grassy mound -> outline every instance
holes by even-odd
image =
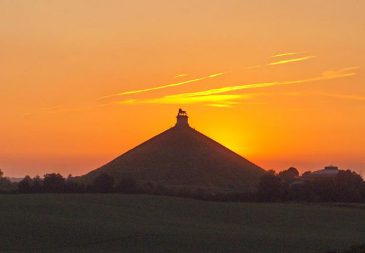
[[[264,170],[220,144],[192,128],[187,127],[174,127],[154,137],[122,155],[98,169],[78,178],[81,182],[91,183],[96,177],[102,173],[110,174],[117,181],[124,177],[131,177],[139,181],[150,181],[164,185],[186,186],[195,187],[227,189],[241,191],[253,191],[256,187],[260,177],[264,174]]]

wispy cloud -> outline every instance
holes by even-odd
[[[41,108],[39,110],[31,112],[24,113],[24,116],[30,116],[40,114],[50,114],[62,112],[70,112],[81,111],[85,109],[84,107],[67,107],[63,105],[58,105],[54,106]]]
[[[364,101],[365,103],[365,96],[354,95],[350,94],[343,94],[325,93],[309,93],[309,95],[315,95],[328,97],[338,99],[348,100],[357,101]]]
[[[145,99],[131,99],[119,101],[116,103],[123,104],[195,104],[199,103],[208,104],[232,105],[234,100],[239,100],[245,98],[249,98],[251,95],[231,94],[219,94],[215,95],[193,96],[186,96],[182,94],[178,94],[176,95],[170,95],[157,98]]]
[[[203,96],[219,94],[248,89],[259,88],[274,86],[278,84],[278,82],[270,82],[266,83],[259,83],[245,84],[241,85],[229,86],[218,88],[201,91],[195,92],[185,93],[173,95],[170,95],[170,97],[190,97]]]
[[[338,94],[323,94],[326,96],[337,98],[344,99],[346,99],[360,101],[365,101],[365,96],[352,95]]]
[[[317,56],[303,56],[305,57],[293,58],[289,59],[285,59],[269,63],[268,66],[272,66],[285,64],[297,62],[300,62],[315,58]]]
[[[178,74],[174,77],[177,78],[184,77],[188,76],[188,74],[182,73],[183,74]]]
[[[221,72],[219,73],[211,74],[207,76],[200,77],[179,82],[175,82],[158,86],[141,89],[129,90],[109,95],[100,97],[96,100],[103,100],[121,96],[138,94],[148,92],[179,86],[201,81],[212,78],[218,77],[227,73],[228,72]],[[285,59],[278,60],[267,64],[267,66],[272,66],[285,64],[289,63],[305,61],[316,57],[314,56],[306,56],[288,59],[286,58],[289,56],[294,56],[294,55],[298,56],[304,53],[292,52],[285,52],[287,53],[282,53],[271,56],[271,58],[283,58]],[[225,87],[207,91],[203,92],[223,92],[255,88],[265,87],[277,85],[279,84],[276,82],[271,82],[267,83],[262,83],[250,84],[242,85],[234,87]],[[266,65],[253,65],[245,68],[246,70],[257,69],[262,67]],[[176,74],[175,78],[178,78],[187,76],[187,73]],[[202,95],[208,95],[206,94],[199,94]]]
[[[281,95],[286,96],[304,97],[305,96],[315,96],[326,97],[335,99],[348,100],[356,101],[365,102],[365,96],[350,94],[326,93],[328,92],[299,92],[286,92],[284,93],[280,93]],[[255,95],[271,95],[268,93],[255,93]]]
[[[179,86],[204,80],[217,77],[225,74],[223,73],[214,73],[216,74],[211,74],[207,76],[202,77],[174,83],[166,84],[150,88],[140,89],[126,91],[98,98],[98,100],[102,100],[105,99],[119,96],[135,94],[153,91],[167,88]]]
[[[131,99],[119,101],[120,104],[193,104],[200,103],[211,106],[228,107],[243,99],[247,99],[253,96],[249,94],[223,94],[226,93],[235,92],[245,90],[288,85],[294,85],[332,79],[343,78],[355,75],[354,70],[359,67],[352,67],[350,68],[346,68],[328,71],[323,72],[320,76],[304,79],[285,81],[266,82],[237,85],[205,90],[196,92],[183,93],[164,96],[163,97],[147,99]]]
[[[350,77],[356,75],[356,74],[355,70],[360,68],[358,67],[346,67],[348,68],[344,68],[335,70],[329,70],[322,72],[321,76],[305,79],[297,80],[284,82],[280,82],[281,85],[296,84],[311,82],[324,80],[328,80],[341,78]]]
[[[210,107],[225,108],[229,108],[233,106],[234,105],[239,104],[235,102],[236,103],[227,103],[221,104],[223,103],[219,104],[219,103],[208,104],[206,105]]]
[[[28,116],[42,114],[64,113],[73,112],[80,112],[98,108],[100,108],[107,107],[113,104],[109,103],[103,103],[101,104],[97,104],[78,106],[74,106],[58,105],[47,107],[40,108],[39,110],[35,110],[31,112],[28,112],[23,114],[24,116]]]
[[[276,58],[281,57],[292,56],[297,55],[302,53],[294,52],[285,52],[287,53],[282,53],[276,54],[271,56],[271,58]]]
[[[332,70],[323,72],[320,76],[306,79],[293,80],[289,81],[279,81],[269,82],[257,83],[229,86],[218,88],[212,89],[196,92],[185,93],[169,96],[171,97],[190,96],[188,97],[195,96],[203,96],[217,94],[225,93],[243,90],[261,88],[265,88],[274,86],[287,85],[292,85],[311,82],[316,81],[334,79],[347,77],[352,76],[356,74],[353,70],[357,69],[359,67],[354,67],[350,68],[346,68],[337,70]]]

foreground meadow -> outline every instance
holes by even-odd
[[[101,194],[31,194],[27,195],[0,195],[0,252],[325,252],[331,250],[342,250],[365,242],[365,206],[357,205],[297,204],[225,203],[200,201],[196,200],[166,197],[141,195]]]

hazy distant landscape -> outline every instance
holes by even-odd
[[[343,250],[363,243],[365,231],[365,205],[305,204],[220,203],[178,198],[140,195],[102,194],[32,194],[28,195],[0,195],[0,213],[1,217],[0,238],[0,252],[254,252],[326,252],[330,250]]]

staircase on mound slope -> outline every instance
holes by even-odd
[[[102,173],[106,173],[113,176],[117,182],[124,177],[132,177],[139,181],[150,181],[168,186],[190,186],[194,187],[228,189],[243,191],[251,191],[257,185],[259,178],[264,172],[264,170],[210,138],[197,131],[189,126],[187,113],[180,109],[177,118],[177,122],[175,126],[150,139],[113,160],[100,168],[93,171],[81,177],[82,181],[87,182],[91,182],[94,178]]]

